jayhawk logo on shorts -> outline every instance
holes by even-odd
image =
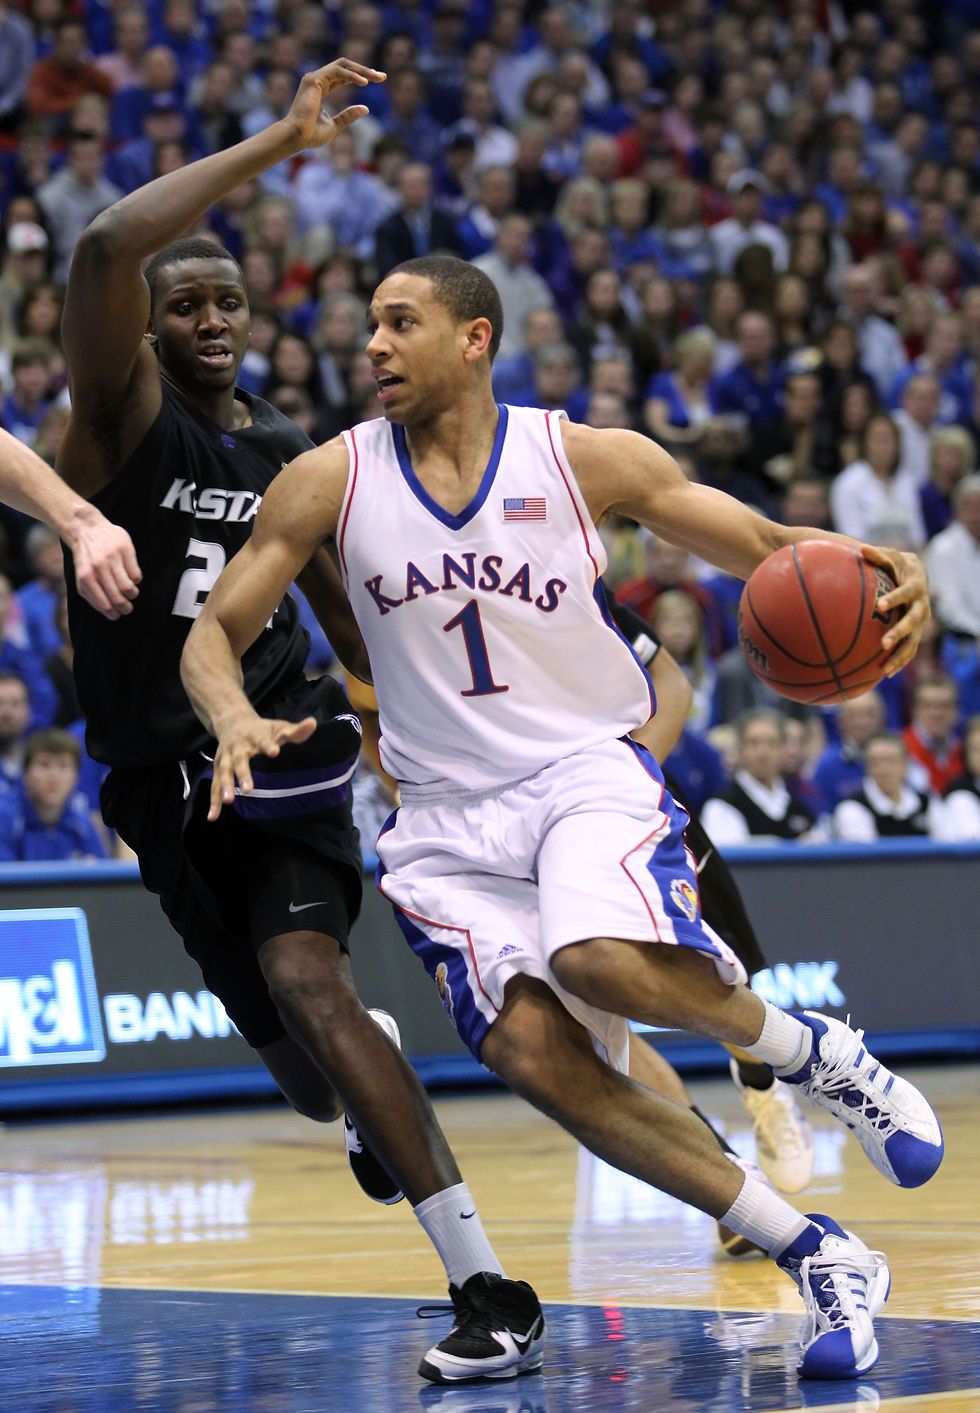
[[[435,972],[435,979],[442,1004],[451,1022],[455,1025],[454,1002],[452,991],[449,979],[448,966],[445,962],[439,962]]]
[[[671,881],[670,888],[670,897],[674,904],[691,922],[696,918],[698,910],[698,898],[696,890],[689,880],[682,878],[676,878]]]

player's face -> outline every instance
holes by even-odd
[[[248,343],[250,317],[246,293],[237,266],[228,260],[206,258],[181,261],[160,271],[155,291],[151,332],[156,334],[162,365],[177,383],[198,390],[219,391],[233,386]]]
[[[428,278],[395,274],[383,282],[376,291],[368,313],[369,340],[366,351],[371,361],[382,413],[388,420],[406,425],[426,419],[454,405],[465,385],[468,367],[479,354],[472,337],[475,324],[489,329],[484,320],[456,324],[446,307],[435,298]]]

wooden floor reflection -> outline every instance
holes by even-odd
[[[338,1128],[319,1128],[278,1108],[136,1119],[12,1126],[0,1135],[0,1286],[394,1297],[443,1299],[441,1270],[406,1204],[388,1210],[368,1203],[351,1181]],[[710,1221],[594,1160],[555,1127],[509,1095],[439,1100],[437,1110],[508,1273],[532,1280],[545,1303],[797,1317],[801,1307],[794,1287],[768,1262],[725,1258]],[[948,1152],[941,1173],[926,1188],[910,1193],[893,1188],[873,1170],[852,1138],[817,1115],[816,1177],[796,1201],[802,1211],[826,1211],[888,1254],[895,1283],[883,1320],[980,1322],[980,1226],[975,1195],[980,1153],[980,1067],[916,1069],[915,1080],[933,1098],[943,1121]],[[980,1349],[973,1381],[964,1370],[958,1388],[896,1395],[820,1406],[941,1409],[944,1413],[980,1410]],[[699,1107],[720,1119],[733,1145],[751,1151],[746,1116],[730,1083],[713,1080],[692,1085]]]

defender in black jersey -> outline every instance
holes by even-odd
[[[297,1111],[324,1121],[349,1113],[348,1148],[360,1184],[380,1202],[408,1196],[457,1287],[470,1303],[492,1304],[496,1329],[532,1330],[538,1363],[543,1322],[531,1288],[505,1280],[421,1085],[395,1044],[363,1008],[354,989],[347,952],[348,931],[361,903],[361,859],[349,807],[361,729],[339,686],[328,678],[311,684],[303,673],[309,643],[290,596],[278,606],[241,667],[245,692],[258,711],[292,723],[256,763],[256,789],[215,824],[206,820],[213,745],[191,708],[178,676],[181,651],[193,621],[226,562],[246,543],[262,497],[281,467],[312,444],[273,407],[236,389],[235,378],[249,339],[249,310],[241,270],[215,242],[177,238],[226,193],[307,147],[320,147],[367,110],[357,105],[332,117],[322,104],[331,89],[383,80],[385,75],[343,59],[305,76],[287,117],[246,141],[150,183],[98,216],[76,246],[66,298],[64,340],[70,368],[72,412],[59,459],[63,474],[85,498],[130,531],[143,569],[143,588],[129,617],[108,625],[80,598],[69,562],[69,603],[77,682],[92,755],[111,767],[102,795],[105,819],[138,854],[141,872],[212,989]],[[367,661],[329,553],[321,546],[298,579],[341,658],[356,673]],[[514,1375],[525,1353],[493,1359],[494,1377]]]

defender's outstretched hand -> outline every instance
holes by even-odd
[[[315,718],[309,716],[298,722],[262,718],[256,713],[249,711],[240,714],[222,724],[214,761],[208,820],[213,821],[219,817],[222,807],[233,802],[237,785],[243,793],[251,793],[253,786],[250,763],[253,756],[262,755],[272,758],[278,756],[282,745],[306,742],[318,728]]]
[[[333,90],[353,85],[359,86],[386,81],[386,74],[346,58],[340,58],[304,76],[288,113],[283,121],[294,126],[298,136],[298,150],[318,148],[327,145],[339,132],[369,112],[365,105],[350,105],[334,116],[324,110],[324,101]]]
[[[882,641],[883,648],[890,654],[887,661],[886,675],[893,676],[912,661],[917,651],[923,632],[931,617],[928,579],[924,563],[917,554],[865,544],[861,546],[861,553],[867,561],[887,570],[897,586],[877,602],[883,611],[894,609],[903,610],[896,623],[890,627]]]
[[[78,590],[83,598],[108,619],[115,620],[132,612],[132,600],[137,597],[142,575],[131,538],[125,530],[108,520],[92,506],[86,505],[75,514],[70,530],[65,532],[65,538],[72,552]]]

